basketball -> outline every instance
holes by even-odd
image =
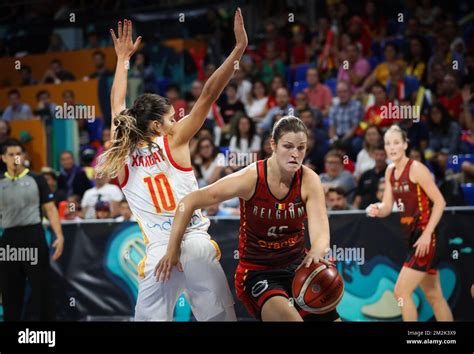
[[[343,297],[344,289],[344,284],[341,276],[334,265],[327,265],[320,262],[313,263],[307,268],[303,266],[297,270],[293,279],[292,286],[293,296],[297,304],[305,311],[316,314],[323,314],[335,309]]]

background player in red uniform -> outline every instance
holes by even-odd
[[[401,306],[403,321],[417,321],[417,309],[412,297],[414,291],[419,285],[433,309],[437,321],[452,321],[453,317],[450,309],[442,293],[439,275],[436,269],[438,260],[436,252],[436,240],[435,229],[441,217],[446,204],[429,171],[422,163],[410,159],[406,156],[407,142],[406,133],[394,124],[384,135],[386,155],[394,162],[386,169],[385,180],[386,185],[382,202],[369,205],[367,212],[370,217],[385,217],[391,213],[394,200],[400,212],[402,229],[408,245],[408,255],[397,280],[394,293]]]
[[[297,117],[285,117],[276,123],[273,130],[271,143],[273,154],[268,160],[261,160],[202,189],[189,194],[181,200],[172,228],[167,254],[161,259],[156,268],[157,278],[169,279],[172,268],[179,263],[181,238],[194,210],[236,197],[240,198],[241,213],[239,247],[239,264],[236,272],[235,283],[237,296],[255,318],[267,321],[299,321],[312,319],[323,320],[335,320],[340,318],[335,310],[327,314],[318,316],[302,311],[291,300],[291,285],[295,271],[300,265],[307,266],[322,259],[329,244],[329,225],[326,211],[324,194],[319,176],[312,170],[302,165],[306,150],[308,134],[305,125]],[[304,237],[304,221],[307,215],[311,248],[306,253]]]

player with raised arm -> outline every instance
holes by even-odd
[[[202,215],[200,210],[195,211],[186,228],[182,246],[181,272],[176,270],[172,281],[165,283],[156,281],[153,270],[156,264],[166,252],[172,222],[179,202],[184,196],[198,188],[192,168],[189,147],[190,140],[202,126],[214,101],[218,98],[234,73],[235,63],[239,61],[247,45],[247,38],[240,8],[235,12],[234,27],[236,44],[229,56],[207,81],[200,96],[188,116],[176,122],[174,109],[165,98],[155,94],[144,94],[137,98],[130,108],[125,108],[125,101],[129,61],[134,52],[139,48],[141,37],[132,42],[132,21],[126,20],[118,23],[118,33],[111,32],[117,57],[117,66],[111,93],[112,117],[111,135],[113,145],[100,158],[96,173],[105,173],[112,177],[117,176],[131,209],[141,228],[146,246],[146,255],[139,265],[139,290],[135,312],[135,320],[172,320],[174,307],[179,295],[184,292],[190,303],[194,315],[198,321],[215,320],[236,320],[231,293],[225,275],[217,258],[220,253],[216,243],[211,240],[207,231],[210,221]]]

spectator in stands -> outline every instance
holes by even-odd
[[[358,209],[364,209],[369,205],[378,201],[377,196],[377,191],[379,187],[379,183],[380,179],[384,178],[385,172],[387,165],[386,160],[387,158],[383,141],[381,139],[373,151],[374,167],[366,171],[360,176],[355,195],[353,206]]]
[[[325,173],[322,173],[320,176],[323,187],[326,192],[332,187],[342,187],[348,197],[349,202],[352,202],[353,197],[356,186],[356,181],[353,175],[349,172],[344,169],[344,164],[343,166],[344,158],[342,155],[337,152],[333,151],[329,151],[325,157]]]
[[[106,57],[103,51],[95,51],[92,55],[95,67],[95,71],[84,78],[84,80],[95,79],[100,79],[104,77],[109,77],[113,75],[113,72],[109,70],[106,66]]]
[[[22,103],[21,98],[20,92],[16,89],[11,89],[8,93],[9,104],[4,111],[2,116],[2,120],[8,121],[17,120],[21,120],[30,119],[33,117],[31,109],[29,105],[25,103]]]
[[[285,66],[283,61],[278,57],[278,53],[275,48],[273,44],[268,44],[266,48],[266,55],[264,59],[261,64],[262,66],[259,75],[260,79],[267,84],[270,84],[275,74],[280,74],[278,75],[284,76],[285,72]]]
[[[392,125],[395,121],[400,120],[392,117],[391,110],[387,107],[389,107],[389,101],[385,87],[380,83],[377,82],[372,86],[371,91],[374,97],[373,105],[369,106],[365,112],[363,121],[358,132],[359,135],[362,134],[369,125],[374,125],[382,129],[382,130],[387,128]]]
[[[92,209],[93,209],[94,213],[94,214],[92,218],[99,219],[108,219],[112,218],[110,203],[105,201],[99,200]]]
[[[385,178],[383,177],[379,180],[376,194],[377,202],[382,202],[385,189]],[[394,204],[394,208],[398,208],[395,206]]]
[[[334,141],[340,139],[346,146],[351,146],[353,140],[358,127],[363,115],[363,108],[359,100],[351,99],[350,87],[348,83],[344,81],[338,82],[336,90],[339,102],[331,106],[329,113],[330,124],[329,129],[329,138]],[[361,142],[358,142],[356,148],[352,150],[360,149]]]
[[[61,36],[57,33],[52,33],[50,37],[50,42],[48,47],[47,52],[56,52],[68,50]]]
[[[275,116],[278,114],[284,115],[295,115],[294,108],[289,102],[290,98],[289,92],[287,88],[282,87],[277,90],[276,95],[276,99],[277,105],[271,109],[269,111],[263,121],[258,126],[260,130],[264,133],[266,133],[270,131],[273,125]]]
[[[363,149],[359,152],[357,156],[355,170],[354,174],[357,179],[366,171],[372,169],[375,165],[375,160],[374,155],[379,145],[382,140],[382,134],[380,130],[377,126],[372,125],[367,128],[364,135]]]
[[[420,85],[418,80],[413,76],[406,76],[403,65],[396,63],[391,63],[388,65],[389,75],[389,79],[386,86],[387,95],[389,100],[393,101],[398,100],[398,101],[406,99],[410,100],[414,100]]]
[[[419,36],[413,36],[409,41],[409,49],[408,53],[405,58],[407,63],[406,70],[406,75],[415,76],[422,84],[426,84],[427,78],[427,53],[423,39]]]
[[[42,83],[53,83],[58,84],[64,81],[75,81],[75,76],[71,73],[65,70],[62,66],[62,62],[58,59],[53,59],[50,63],[48,70],[45,73],[42,80]]]
[[[276,94],[278,89],[286,86],[283,76],[279,75],[275,75],[272,80],[270,84],[270,89],[268,95],[268,99],[267,108],[270,109],[276,106],[277,105],[276,98]]]
[[[224,138],[221,142],[221,146],[228,145],[230,138],[232,121],[236,118],[238,114],[245,114],[245,108],[243,104],[237,97],[237,92],[238,86],[235,80],[231,80],[228,84],[225,90],[226,96],[222,98],[218,104],[220,109],[220,113],[222,117],[224,124],[222,131]]]
[[[370,66],[368,62],[365,58],[361,56],[359,48],[357,44],[351,43],[346,48],[347,52],[346,56],[343,60],[342,64],[339,68],[337,78],[338,81],[345,81],[350,82],[351,86],[351,93],[355,93],[357,91],[362,87],[364,80],[370,72]]]
[[[224,208],[223,203],[216,203],[207,207],[203,210],[203,214],[207,216],[211,216],[224,217],[231,216],[240,215],[240,209],[238,208],[225,207]]]
[[[219,165],[217,157],[218,153],[218,150],[211,138],[206,137],[200,139],[198,143],[197,151],[197,159],[196,163],[200,168],[202,177],[206,183],[206,185],[212,184],[220,178],[223,167]]]
[[[186,101],[183,99],[181,97],[179,86],[175,84],[169,84],[166,90],[166,97],[171,105],[172,105],[175,111],[175,117],[176,121],[178,121],[184,117],[186,113]]]
[[[362,18],[358,16],[354,16],[349,20],[348,30],[347,30],[352,40],[361,50],[361,54],[365,56],[369,56],[371,49],[371,41],[372,43],[371,35],[367,27],[363,23]]]
[[[456,76],[452,73],[447,73],[444,77],[443,81],[442,92],[442,96],[438,99],[441,104],[446,108],[450,116],[456,120],[458,120],[461,112],[463,101],[462,95],[458,85]]]
[[[11,130],[9,122],[8,122],[4,120],[0,120],[0,151],[3,151],[4,146],[11,137],[10,136]],[[7,167],[5,162],[1,158],[0,161],[0,175],[2,175],[7,171]]]
[[[247,154],[250,153],[258,153],[260,149],[261,144],[261,140],[260,136],[256,132],[256,128],[255,124],[252,119],[244,115],[237,119],[236,125],[237,129],[235,135],[231,136],[229,150],[230,152],[243,153]]]
[[[279,58],[282,62],[286,62],[287,50],[287,42],[284,36],[280,35],[277,27],[275,23],[270,21],[265,24],[265,36],[264,38],[259,46],[258,53],[262,59],[268,57],[268,48],[270,47],[279,54]]]
[[[50,125],[52,121],[56,115],[56,109],[57,105],[51,101],[50,93],[46,90],[40,90],[36,95],[36,99],[38,103],[36,110],[34,112],[35,115],[40,116],[43,121]]]
[[[438,103],[431,107],[428,120],[429,140],[429,149],[434,152],[444,152],[448,154],[454,154],[459,153],[460,143],[461,129],[458,123],[452,119],[447,110],[442,104]]]
[[[326,201],[328,210],[336,211],[351,210],[355,209],[347,202],[346,193],[343,188],[339,187],[332,187],[327,190],[326,196]]]
[[[137,221],[132,213],[128,203],[126,199],[123,199],[120,203],[119,209],[120,213],[120,215],[114,219],[117,221],[122,222],[126,222],[130,221],[132,222]]]
[[[119,215],[119,203],[124,197],[119,187],[115,185],[109,183],[110,180],[108,176],[104,175],[100,176],[95,176],[95,186],[87,190],[84,194],[81,202],[81,206],[84,211],[84,216],[87,220],[94,217],[94,208],[99,201],[105,202],[109,203],[111,212],[113,216]]]
[[[377,8],[375,1],[371,0],[365,2],[365,11],[362,20],[363,26],[365,27],[373,41],[377,42],[381,42],[384,38],[386,34],[387,28],[387,21],[386,17],[382,14],[381,7]]]
[[[85,48],[94,49],[98,49],[106,46],[103,41],[104,40],[101,40],[96,30],[92,30],[87,33],[86,43]]]
[[[272,151],[270,140],[271,142],[271,137],[269,134],[262,139],[262,144],[260,150],[259,159],[263,160],[269,158],[273,153],[273,149]]]
[[[292,29],[293,34],[291,42],[291,52],[290,63],[292,68],[294,68],[300,64],[309,63],[309,48],[305,42],[305,33],[303,28],[299,25],[294,25]]]
[[[65,209],[64,218],[65,220],[76,221],[82,221],[84,217],[83,215],[83,211],[80,204],[80,200],[79,196],[75,195],[72,195],[67,198],[67,208]]]
[[[59,190],[58,187],[57,181],[58,177],[56,171],[55,171],[50,167],[43,167],[41,170],[41,174],[44,176],[47,183],[49,187],[50,192],[54,194],[54,200],[57,207],[58,207],[60,202],[67,199],[67,196],[64,190]]]
[[[61,171],[58,180],[58,189],[64,191],[68,197],[69,196],[75,194],[82,198],[86,190],[90,189],[92,185],[91,181],[87,177],[83,169],[74,163],[74,158],[72,152],[68,151],[63,151],[60,156]]]
[[[311,108],[316,108],[321,112],[324,117],[328,116],[330,107],[332,103],[332,94],[330,89],[327,85],[320,83],[319,78],[318,70],[315,68],[309,68],[306,74],[306,80],[309,86],[303,91],[307,94]]]
[[[303,91],[301,91],[296,94],[294,99],[295,103],[295,107],[294,107],[296,112],[295,115],[299,117],[300,112],[308,109],[312,111],[313,116],[315,120],[315,126],[321,127],[320,126],[322,125],[323,117],[322,113],[321,112],[318,108],[314,108],[310,106],[309,101],[307,94]]]
[[[443,61],[438,60],[433,62],[431,66],[431,70],[428,72],[427,87],[432,93],[434,96],[438,97],[442,95],[444,90],[444,78],[447,72],[447,68]]]
[[[20,70],[21,80],[21,84],[22,86],[35,85],[38,83],[37,80],[33,79],[32,75],[32,71],[30,66],[25,65],[23,66],[22,66]]]
[[[362,87],[364,91],[371,87],[374,83],[378,81],[384,85],[387,85],[389,78],[389,68],[391,64],[398,64],[403,65],[403,61],[398,58],[398,46],[394,43],[389,42],[385,46],[384,51],[384,55],[385,61],[377,65],[370,75],[366,78]]]
[[[328,136],[327,131],[323,129],[315,115],[314,110],[308,109],[304,109],[302,110],[298,110],[298,116],[303,122],[311,134],[312,146],[308,146],[307,152],[304,163],[318,173],[324,169],[324,158],[328,150]]]
[[[248,116],[254,120],[254,122],[259,123],[265,116],[268,110],[267,106],[268,102],[268,98],[266,84],[262,81],[257,79],[253,83],[252,87],[251,92],[247,99],[247,104],[244,106]]]
[[[247,73],[245,67],[244,67],[241,62],[239,65],[239,69],[235,71],[234,76],[234,81],[236,82],[237,86],[237,99],[240,100],[245,106],[247,103],[249,95],[250,96],[252,89],[252,83],[248,80],[246,79],[247,75]]]
[[[421,117],[406,117],[409,119],[401,119],[398,123],[402,129],[406,131],[408,140],[408,144],[409,148],[415,147],[419,148],[423,150],[427,148],[429,136],[428,132],[428,128],[426,122],[419,118]],[[399,102],[399,106],[401,107],[412,104],[409,100],[403,100]]]
[[[144,52],[137,52],[134,57],[134,61],[129,76],[135,78],[139,78],[143,80],[143,93],[158,93],[158,88],[156,84],[156,77],[155,72],[148,59]]]

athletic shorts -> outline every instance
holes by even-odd
[[[409,238],[409,247],[407,256],[403,265],[412,269],[428,273],[429,274],[436,274],[439,261],[439,255],[437,254],[436,239],[436,235],[433,233],[431,237],[431,242],[430,246],[429,251],[424,257],[415,256],[416,251],[416,247],[413,246],[421,235],[424,230],[416,230],[412,232]]]
[[[180,272],[175,266],[171,272],[170,279],[165,282],[157,282],[154,272],[156,265],[165,254],[167,249],[167,245],[158,245],[147,250],[147,254],[142,265],[143,276],[139,281],[139,288],[137,302],[135,309],[135,321],[172,321],[175,305],[179,296],[183,293],[190,304],[194,315],[198,321],[206,321],[225,311],[233,310],[234,301],[224,272],[219,262],[220,251],[216,243],[207,235],[200,234],[195,236],[190,234],[182,243],[180,260],[184,271]]]
[[[235,280],[235,285],[237,297],[244,305],[249,313],[256,319],[261,320],[261,311],[265,302],[274,296],[282,296],[288,299],[292,299],[292,283],[296,269],[300,265],[301,261],[292,264],[284,268],[264,270],[253,270],[247,269],[239,263],[236,271]],[[339,315],[336,309],[325,314],[313,314],[303,310],[293,300],[293,304],[302,317],[304,321],[334,321],[338,319]]]

